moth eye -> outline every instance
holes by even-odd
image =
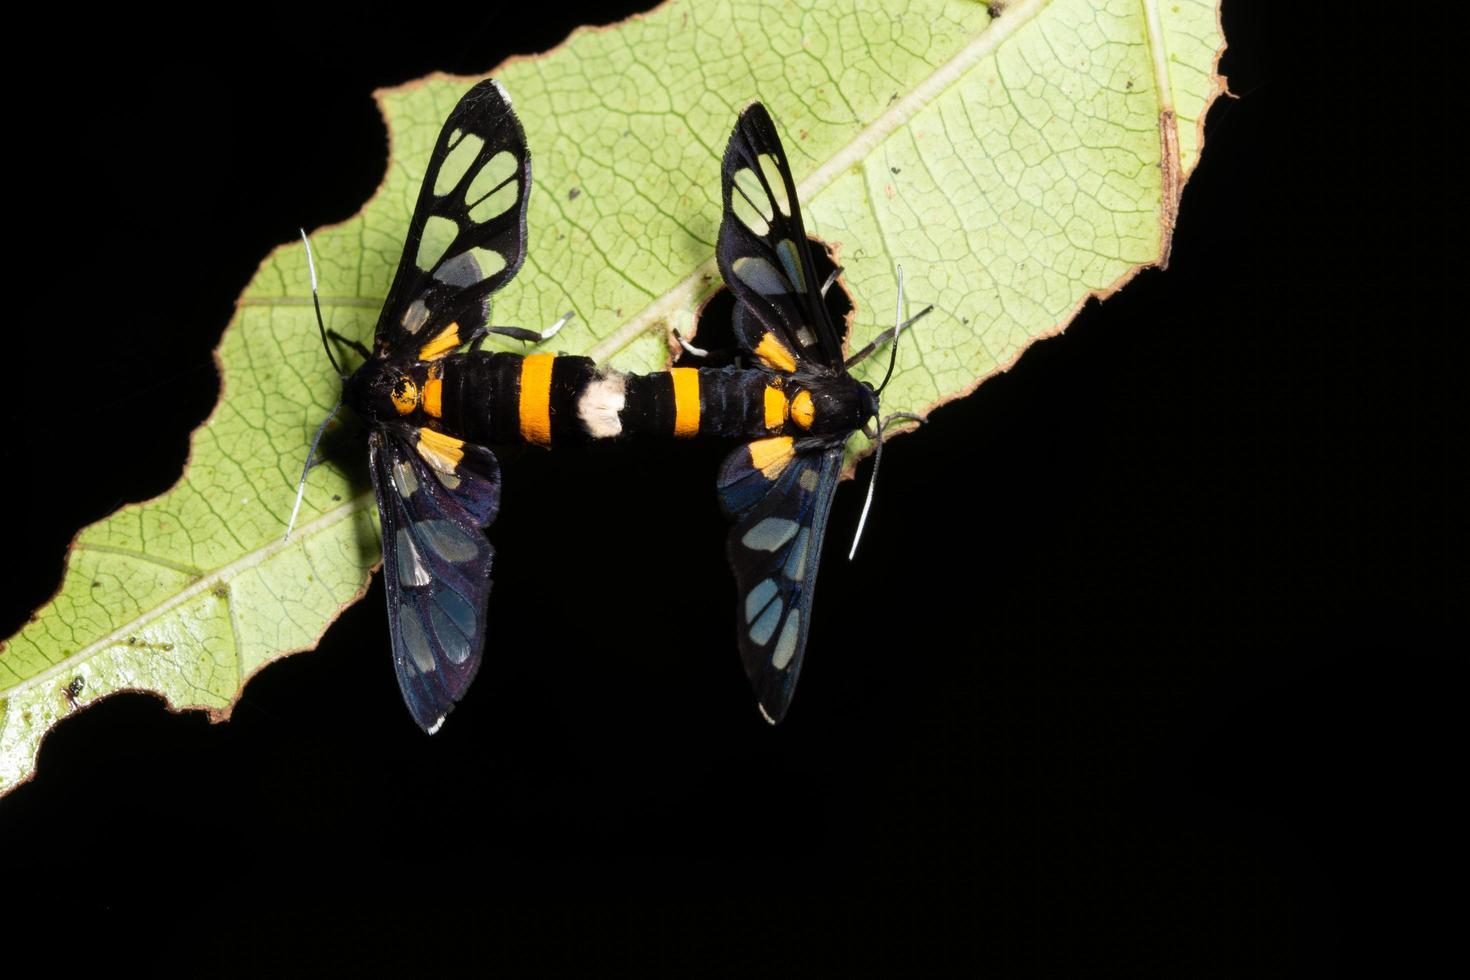
[[[781,169],[775,156],[771,154],[759,154],[758,159],[762,171],[771,189],[771,195],[775,204],[784,216],[790,217],[792,213],[791,203],[787,197],[786,188]]]
[[[765,296],[781,295],[788,292],[788,287],[783,278],[765,258],[746,256],[736,259],[732,264],[732,270],[737,277],[758,293]]]
[[[437,197],[443,197],[457,186],[477,157],[484,144],[483,138],[456,129],[449,144],[451,148],[442,162],[433,187],[432,193]]]
[[[515,180],[519,163],[512,153],[502,150],[485,163],[470,184],[465,193],[465,200],[471,220],[480,223],[507,211],[517,202],[520,192],[519,181]]]
[[[767,517],[750,528],[741,539],[744,546],[752,550],[773,552],[797,534],[798,527],[797,522],[789,519],[776,517]]]
[[[454,221],[438,215],[431,215],[426,221],[415,259],[415,264],[421,271],[429,271],[435,267],[458,235],[458,228]]]
[[[772,666],[777,670],[784,670],[789,663],[796,650],[800,630],[801,614],[801,609],[793,609],[784,626],[772,655]]]
[[[398,617],[399,635],[412,660],[422,673],[428,674],[435,669],[435,663],[428,639],[418,619],[416,611],[412,604],[405,602],[399,604]]]
[[[733,178],[734,190],[731,196],[731,208],[737,219],[757,236],[764,237],[768,234],[773,216],[769,208],[769,199],[754,172],[748,168],[743,168],[736,171]]]

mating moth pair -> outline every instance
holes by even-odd
[[[488,79],[474,86],[451,112],[435,145],[407,234],[403,254],[363,364],[345,381],[343,399],[369,426],[370,467],[380,513],[390,634],[399,684],[416,723],[433,733],[466,691],[481,662],[494,551],[483,533],[499,510],[501,474],[489,445],[520,441],[550,448],[608,438],[718,436],[741,441],[719,468],[717,487],[722,507],[733,521],[726,548],[738,589],[738,645],[762,711],[773,724],[785,716],[802,663],[822,543],[848,437],[879,417],[879,389],[850,376],[847,369],[875,345],[844,361],[843,339],[823,299],[832,279],[819,283],[790,168],[769,113],[757,102],[741,112],[721,164],[723,213],[716,250],[720,272],[735,298],[733,334],[745,367],[681,367],[645,375],[621,374],[578,356],[480,351],[488,333],[541,341],[553,333],[489,325],[489,297],[514,276],[524,262],[531,168],[524,132],[501,86]]]

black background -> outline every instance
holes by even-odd
[[[874,515],[856,563],[842,558],[863,494],[839,492],[802,687],[787,722],[773,730],[757,716],[734,649],[734,602],[711,480],[723,448],[647,448],[509,457],[486,669],[441,734],[428,740],[409,721],[392,678],[379,582],[331,628],[320,649],[270,666],[248,685],[228,725],[168,713],[150,696],[119,695],[60,725],[43,744],[36,778],[0,802],[5,861],[42,909],[69,908],[86,927],[156,915],[162,928],[237,952],[219,968],[409,966],[452,950],[528,958],[543,972],[970,968],[1001,975],[1249,976],[1322,974],[1339,964],[1427,958],[1452,921],[1437,895],[1447,856],[1464,669],[1440,634],[1463,613],[1464,561],[1449,542],[1450,357],[1445,195],[1455,193],[1438,143],[1444,62],[1429,54],[1393,86],[1370,34],[1301,40],[1247,3],[1227,3],[1225,73],[1235,93],[1210,112],[1204,158],[1185,190],[1170,269],[1149,271],[888,451]],[[545,10],[403,12],[387,20],[307,9],[222,30],[174,20],[91,20],[12,93],[12,246],[7,402],[8,579],[0,634],[8,635],[53,592],[75,529],[170,487],[218,390],[210,352],[259,259],[296,231],[349,218],[379,183],[387,151],[370,91],[439,69],[473,74],[634,8],[569,3]],[[407,952],[373,941],[376,929],[415,941]]]

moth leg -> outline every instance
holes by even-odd
[[[891,341],[898,334],[932,311],[935,307],[931,304],[907,320],[882,332],[860,350],[848,357],[845,363],[845,367],[850,368],[865,359],[881,346]]]
[[[671,334],[681,350],[674,364],[682,364],[685,357],[699,360],[704,366],[713,367],[733,366],[742,369],[746,364],[744,352],[737,347],[729,347],[717,349],[710,349],[699,347],[691,343],[675,328],[671,328]]]
[[[684,354],[697,358],[704,359],[710,357],[710,352],[706,349],[698,347],[688,342],[680,333],[677,328],[673,328],[671,331],[675,340],[680,346]]]
[[[329,328],[326,332],[328,336],[334,340],[347,346],[357,352],[366,360],[370,360],[372,355],[368,348],[360,342],[354,339],[346,337]]]
[[[506,326],[489,326],[478,328],[469,336],[470,351],[478,351],[489,333],[508,337],[530,343],[540,343],[551,338],[568,322],[575,316],[570,310],[547,328],[539,332],[520,327]]]

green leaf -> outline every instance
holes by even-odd
[[[719,156],[739,108],[760,97],[782,127],[811,232],[839,245],[849,288],[857,299],[855,346],[892,322],[896,265],[905,268],[908,296],[938,311],[906,340],[884,408],[924,413],[1010,366],[1031,342],[1061,330],[1089,296],[1107,296],[1142,267],[1166,261],[1179,191],[1201,152],[1201,118],[1224,84],[1213,71],[1223,42],[1210,0],[1083,0],[818,2],[687,0],[607,30],[580,31],[544,58],[513,60],[496,73],[513,97],[535,157],[529,261],[497,301],[495,321],[536,326],[576,309],[556,345],[637,372],[665,367],[669,328],[691,332],[698,303],[718,284],[713,252],[719,218]],[[339,393],[321,364],[303,250],[291,243],[270,254],[244,292],[219,347],[223,398],[196,435],[184,478],[170,491],[82,530],[71,549],[61,591],[0,649],[0,793],[29,777],[44,732],[78,707],[121,690],[156,691],[175,709],[196,708],[225,719],[246,679],[274,659],[312,646],[341,609],[362,595],[379,554],[372,493],[329,464],[312,471],[298,529],[288,545],[280,541],[311,433]],[[396,264],[421,175],[441,122],[470,80],[439,76],[379,94],[393,146],[385,184],[356,218],[314,234],[328,326],[366,341]],[[878,357],[860,370],[882,372]]]

